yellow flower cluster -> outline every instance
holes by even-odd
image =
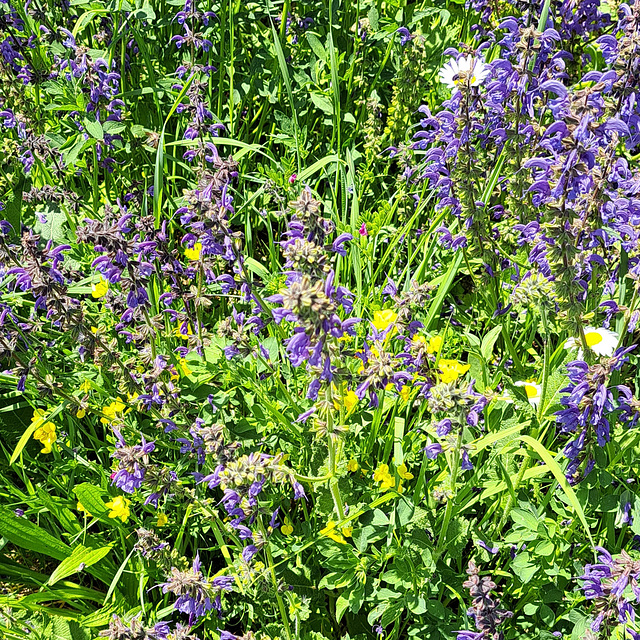
[[[44,448],[40,452],[47,454],[52,452],[52,444],[57,440],[56,427],[52,422],[45,422],[44,411],[40,409],[35,409],[34,414],[31,420],[32,425],[35,429],[33,437],[36,440],[41,442]]]
[[[374,481],[380,482],[380,488],[383,490],[387,490],[395,486],[395,478],[389,471],[389,465],[383,463],[378,466],[374,473]],[[396,468],[396,471],[401,480],[411,480],[414,476],[408,470],[407,465],[403,463]],[[398,485],[398,491],[402,493],[402,481]]]
[[[104,424],[109,424],[115,422],[116,418],[120,416],[126,409],[126,405],[118,398],[107,406],[102,409],[103,416],[100,421]]]
[[[110,509],[108,517],[113,519],[118,518],[125,523],[130,515],[130,511],[129,506],[131,501],[121,496],[115,496],[111,502],[106,503],[106,507]]]
[[[335,521],[329,520],[325,529],[321,530],[320,534],[342,544],[346,544],[345,537],[351,537],[353,532],[353,527],[349,526],[346,526],[341,529],[341,534],[337,531]]]
[[[440,372],[440,381],[444,383],[451,383],[456,381],[460,376],[465,374],[471,366],[467,364],[465,365],[455,360],[440,359],[437,366]]]

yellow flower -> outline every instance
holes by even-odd
[[[195,261],[199,260],[202,248],[202,243],[198,242],[194,244],[193,248],[186,248],[184,253],[186,258],[190,260]]]
[[[401,398],[406,401],[409,399],[411,390],[409,386],[405,385],[401,388],[400,394]]]
[[[174,331],[174,335],[183,339],[187,339],[194,334],[193,333],[191,326],[188,326],[188,329],[186,334],[182,332],[180,327],[176,328]]]
[[[162,527],[166,525],[168,521],[168,518],[166,514],[162,512],[158,513],[157,524],[158,527]]]
[[[104,278],[100,277],[100,280],[96,283],[92,283],[92,297],[96,299],[101,298],[105,296],[109,288],[109,283]]]
[[[180,358],[179,362],[179,366],[182,371],[183,375],[188,376],[192,374],[192,370],[189,367],[185,358]]]
[[[470,369],[470,365],[464,365],[456,360],[452,360],[440,359],[438,363],[438,368],[441,372],[440,379],[442,383],[451,383],[457,380],[459,376],[463,375]]]
[[[117,399],[111,403],[107,406],[102,408],[102,412],[105,416],[100,419],[103,424],[109,424],[115,421],[118,414],[120,414],[125,410],[126,406],[120,399]]]
[[[333,400],[333,405],[336,410],[340,409],[341,405],[345,407],[347,413],[350,413],[359,401],[359,399],[353,390],[346,390],[339,391],[337,387],[333,384],[333,390],[336,395]]]
[[[76,417],[80,419],[84,418],[86,414],[86,410],[83,408],[81,408],[77,410]]]
[[[378,482],[382,480],[384,476],[388,475],[389,471],[389,466],[386,464],[380,464],[376,470],[374,472],[374,481]]]
[[[383,490],[387,490],[395,485],[395,481],[393,476],[389,472],[389,466],[385,464],[380,464],[374,473],[374,481],[380,482],[380,488]]]
[[[87,516],[91,516],[90,512],[83,506],[81,502],[78,501],[77,504],[77,511],[83,513],[85,513]]]
[[[281,527],[281,531],[283,535],[288,536],[292,534],[293,532],[293,527],[291,522],[289,518],[285,516],[284,520],[284,524]]]
[[[347,464],[347,468],[349,472],[354,472],[358,471],[359,467],[358,463],[355,459],[351,459]]]
[[[427,345],[427,352],[430,354],[434,354],[439,352],[442,346],[443,340],[441,336],[433,336],[429,341]]]
[[[352,537],[353,530],[353,526],[346,526],[341,529],[341,531],[342,535],[346,538]]]
[[[405,465],[404,463],[397,467],[397,472],[401,479],[409,480],[411,479],[415,476],[409,472],[408,472],[406,464]]]
[[[390,309],[380,310],[374,313],[373,326],[379,331],[384,331],[397,320],[398,315],[394,311]]]
[[[52,422],[45,422],[44,416],[45,414],[42,409],[35,409],[34,414],[31,420],[31,426],[35,428],[33,438],[41,442],[44,448],[40,452],[47,454],[52,452],[52,444],[57,440],[56,427]]]
[[[90,391],[91,387],[91,382],[87,379],[85,379],[82,383],[79,388],[82,392],[86,393]]]
[[[336,523],[331,520],[327,522],[327,527],[319,532],[320,534],[342,544],[346,544],[344,537],[335,531]]]
[[[110,510],[108,517],[113,519],[120,518],[122,522],[126,522],[126,521],[130,515],[129,505],[131,501],[121,496],[117,496],[111,501],[105,504]]]

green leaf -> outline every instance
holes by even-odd
[[[43,529],[24,518],[16,516],[12,511],[0,507],[0,534],[17,546],[25,549],[46,555],[59,560],[63,560],[71,554],[71,548],[63,542],[51,535]]]
[[[42,222],[39,216],[34,223],[34,231],[40,235],[43,240],[52,240],[56,242],[61,242],[65,240],[64,228],[67,223],[66,215],[59,205],[52,203],[48,203],[43,206],[39,213],[44,217]]]
[[[312,92],[310,95],[313,104],[321,110],[328,115],[333,115],[334,111],[333,105],[331,101],[326,97],[318,93]]]
[[[80,571],[85,567],[89,567],[96,563],[108,554],[111,550],[111,546],[107,546],[96,549],[91,549],[80,545],[73,550],[70,556],[64,559],[51,575],[47,584],[52,585],[66,577]]]
[[[338,598],[336,602],[336,618],[339,623],[345,612],[349,605],[349,601],[342,593]]]
[[[317,57],[327,63],[327,54],[320,40],[311,32],[307,32],[306,37],[308,41],[311,48]]]
[[[583,510],[574,491],[566,479],[559,465],[546,448],[538,441],[526,435],[520,435],[520,439],[534,449],[540,456],[552,472],[565,494],[569,502],[578,516],[590,542],[592,547],[596,547],[593,539]]]
[[[494,346],[500,333],[502,330],[502,326],[496,326],[483,338],[481,348],[481,353],[486,362],[489,363],[492,355]]]
[[[88,512],[90,515],[98,518],[106,514],[107,509],[102,498],[103,492],[100,488],[89,483],[84,483],[74,487],[73,491],[76,495],[77,499]]]
[[[99,140],[104,140],[104,133],[102,125],[96,121],[92,121],[85,117],[84,122],[84,126],[88,134],[93,138]]]

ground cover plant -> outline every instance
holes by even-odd
[[[0,638],[16,639],[207,640],[639,639],[640,557],[638,326],[640,315],[640,3],[563,0],[290,1],[188,0],[0,0],[0,563]]]

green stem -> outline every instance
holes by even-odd
[[[269,570],[272,580],[276,599],[284,627],[287,640],[293,640],[284,602],[278,590],[278,584],[273,557],[270,548],[270,543],[261,518],[259,520],[259,526],[265,542],[264,547],[266,557]]]

